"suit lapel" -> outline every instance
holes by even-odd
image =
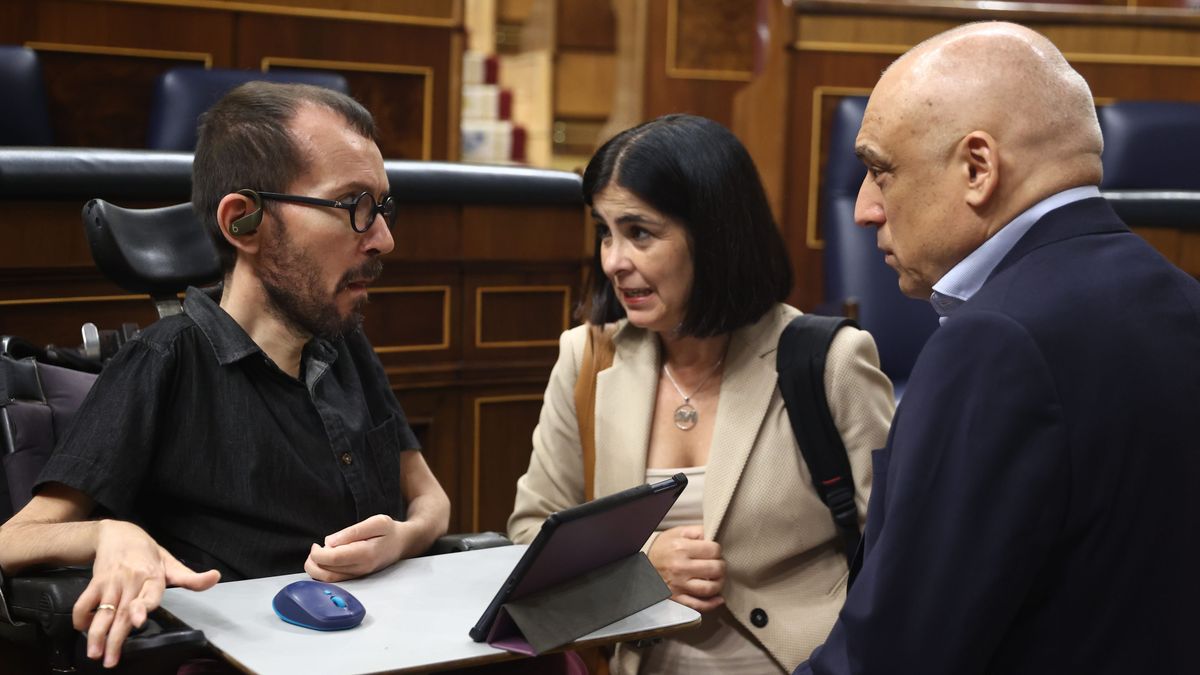
[[[721,385],[717,416],[707,468],[704,501],[704,532],[707,539],[715,538],[737,487],[746,463],[759,435],[759,431],[776,388],[775,355],[781,308],[773,308],[758,323],[735,332],[731,338]]]
[[[596,440],[595,495],[599,497],[645,482],[646,460],[658,380],[659,352],[655,334],[624,324],[614,336],[616,349],[612,366],[598,374],[595,410],[596,420]]]

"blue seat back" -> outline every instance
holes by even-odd
[[[878,346],[883,370],[901,390],[923,345],[937,325],[937,315],[928,303],[906,297],[899,291],[897,273],[884,263],[882,252],[876,247],[876,228],[855,225],[854,207],[866,170],[854,153],[854,142],[861,124],[867,97],[848,97],[841,100],[836,108],[832,128],[827,166],[823,176],[821,222],[825,239],[824,266],[825,297],[828,304],[853,299],[857,302],[859,326],[871,333]]]
[[[197,67],[182,67],[169,70],[160,76],[156,84],[150,116],[146,147],[152,149],[190,151],[195,149],[197,125],[200,115],[219,100],[225,93],[239,85],[252,81],[310,84],[349,94],[349,87],[345,78],[337,73],[325,71],[287,70],[265,72],[234,69],[208,69]]]
[[[1098,108],[1098,115],[1105,143],[1102,159],[1104,172],[1101,188],[1107,190],[1200,190],[1200,164],[1194,160],[1200,153],[1200,103],[1155,101],[1122,101]]]
[[[47,146],[53,144],[53,136],[49,120],[46,94],[41,67],[36,52],[24,47],[0,44],[0,93],[4,98],[4,103],[0,107],[0,146]]]

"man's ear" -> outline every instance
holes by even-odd
[[[261,201],[258,195],[248,190],[226,194],[219,203],[217,209],[217,221],[225,240],[240,251],[251,254],[257,253],[260,239],[257,235],[258,221],[262,219]]]
[[[959,157],[963,164],[966,176],[966,201],[972,208],[981,208],[987,204],[999,185],[1000,176],[999,153],[995,139],[988,132],[974,131],[963,138],[959,147]]]

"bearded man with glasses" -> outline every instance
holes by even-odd
[[[393,249],[396,212],[370,114],[350,97],[317,87],[250,82],[230,92],[202,118],[193,169],[193,206],[221,253],[225,281],[215,289],[188,289],[183,314],[161,320],[130,341],[108,365],[40,477],[34,500],[0,529],[0,568],[8,575],[37,564],[93,564],[93,579],[74,608],[75,627],[88,632],[87,656],[115,666],[124,637],[158,605],[166,584],[204,591],[218,581],[305,572],[321,581],[337,581],[367,574],[426,550],[448,527],[449,500],[420,453],[418,443],[361,328],[368,287],[382,272],[381,257]]]

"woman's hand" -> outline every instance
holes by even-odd
[[[704,539],[702,525],[689,525],[671,528],[660,533],[648,552],[649,558],[672,592],[672,599],[699,612],[708,612],[721,606],[725,601],[721,595],[725,579],[726,565],[721,556],[721,545]]]

